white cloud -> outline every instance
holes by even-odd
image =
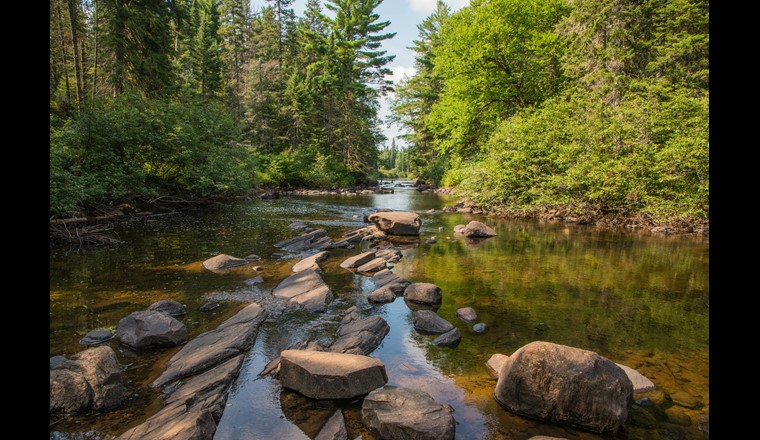
[[[407,67],[405,66],[395,66],[391,68],[393,72],[389,78],[393,81],[394,85],[398,85],[400,81],[406,78],[410,78],[416,74],[416,68],[412,66]]]
[[[430,13],[434,11],[436,6],[437,0],[409,0],[409,4],[410,8],[414,11],[426,13]],[[444,2],[450,6],[454,12],[462,7],[469,5],[469,0],[444,0]]]

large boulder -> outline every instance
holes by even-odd
[[[442,293],[441,288],[431,283],[413,283],[405,288],[403,295],[409,301],[416,303],[429,305],[436,304],[440,304],[442,300]]]
[[[142,349],[156,347],[169,347],[177,345],[185,341],[187,337],[187,329],[185,325],[177,320],[163,313],[155,311],[137,311],[121,319],[118,324],[116,336],[121,342],[135,349]]]
[[[54,369],[50,370],[50,413],[66,413],[70,414],[91,411],[102,411],[118,407],[122,402],[122,384],[121,367],[113,350],[106,345],[85,350],[58,364]]]
[[[430,310],[418,310],[413,313],[413,325],[416,330],[422,333],[433,334],[442,334],[454,329],[455,327],[449,322],[432,311]]]
[[[422,223],[418,214],[411,212],[376,212],[368,217],[369,221],[373,223],[382,231],[390,235],[398,235],[402,236],[409,235],[419,235],[419,230]]]
[[[373,251],[368,251],[348,258],[341,263],[340,267],[348,269],[354,269],[367,263],[371,261],[377,257]]]
[[[453,440],[455,435],[455,421],[452,414],[454,410],[448,405],[438,404],[430,395],[425,392],[408,388],[387,386],[382,389],[372,391],[363,401],[361,414],[363,424],[376,434],[378,438],[400,440]]]
[[[382,317],[378,316],[370,316],[365,318],[356,318],[348,321],[340,325],[337,332],[338,339],[330,345],[330,351],[343,353],[367,355],[373,351],[381,344],[385,336],[389,333],[390,327]]]
[[[274,296],[287,299],[289,304],[300,306],[312,312],[322,312],[326,310],[328,305],[333,297],[332,292],[315,270],[311,269],[306,269],[285,279],[271,292]]]
[[[205,268],[212,271],[226,269],[239,266],[245,265],[249,263],[249,261],[245,259],[235,257],[225,254],[221,254],[214,257],[210,258],[206,260],[202,263]]]
[[[538,341],[527,344],[514,352],[502,366],[494,394],[495,399],[505,408],[515,413],[536,419],[573,426],[597,432],[617,432],[626,420],[632,404],[633,386],[624,371],[613,362],[591,351],[547,342]]]
[[[186,306],[176,301],[172,300],[160,300],[150,305],[147,310],[160,312],[170,316],[179,316],[185,314]]]
[[[470,221],[461,233],[466,237],[471,238],[475,238],[492,237],[497,235],[495,231],[491,228],[483,223],[476,221]]]
[[[247,306],[214,329],[201,334],[190,341],[168,361],[166,370],[155,380],[151,383],[152,387],[162,386],[174,380],[199,373],[229,358],[236,356],[249,349],[257,333],[260,324],[266,319],[267,313],[262,307],[254,303]]]
[[[297,391],[306,396],[315,399],[346,399],[364,395],[384,385],[388,380],[384,364],[378,359],[366,356],[331,352],[296,350],[286,350],[281,353],[279,376],[282,386]]]
[[[311,269],[316,271],[319,270],[318,263],[326,259],[329,255],[329,251],[323,251],[301,260],[292,267],[292,271],[296,273],[300,272],[307,269]]]

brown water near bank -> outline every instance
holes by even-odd
[[[386,318],[392,329],[381,346],[372,354],[385,362],[391,384],[419,388],[456,408],[457,438],[525,438],[540,434],[571,438],[601,438],[594,434],[536,422],[502,411],[491,397],[495,383],[482,365],[494,352],[509,354],[526,343],[539,339],[589,349],[641,371],[672,398],[662,404],[670,412],[688,415],[689,426],[654,420],[645,416],[630,420],[618,438],[706,438],[704,419],[709,413],[709,275],[708,239],[697,237],[651,236],[579,226],[499,219],[466,214],[424,213],[457,201],[399,188],[394,195],[284,197],[278,200],[245,202],[222,210],[183,214],[176,218],[134,225],[118,232],[127,243],[113,248],[51,253],[51,355],[75,353],[85,348],[77,342],[90,329],[115,326],[120,318],[159,299],[175,299],[188,305],[188,313],[183,319],[192,337],[217,325],[241,307],[243,302],[263,298],[288,273],[296,257],[273,261],[274,243],[297,234],[286,227],[291,221],[304,220],[312,227],[324,227],[333,237],[361,223],[361,216],[373,207],[419,211],[423,221],[422,240],[404,247],[404,257],[393,270],[410,280],[435,282],[443,289],[444,299],[439,314],[460,328],[464,338],[455,350],[430,346],[431,337],[418,334],[411,327],[411,313],[402,298],[370,311]],[[322,416],[335,410],[314,402],[305,403],[282,391],[276,379],[256,377],[260,370],[287,345],[302,337],[331,338],[343,311],[354,303],[370,308],[364,297],[373,289],[368,279],[338,268],[339,262],[360,250],[336,250],[323,264],[324,278],[337,297],[326,314],[314,316],[304,312],[277,313],[264,324],[232,390],[215,438],[308,438]],[[154,392],[147,387],[176,349],[134,353],[111,341],[121,363],[125,364],[129,399],[122,409],[101,416],[51,420],[51,438],[110,438],[141,422],[161,407]],[[255,252],[265,259],[221,276],[201,269],[199,262],[218,253],[244,256]],[[477,218],[495,227],[498,237],[477,242],[453,237],[453,226]],[[488,329],[480,335],[455,317],[457,307],[473,306]],[[371,438],[358,423],[360,402],[337,402],[346,411],[351,437]],[[228,300],[208,315],[197,311],[202,304],[213,299]],[[263,275],[264,285],[247,285],[244,280]],[[437,236],[436,245],[423,244],[428,237]],[[254,273],[254,264],[265,268]]]

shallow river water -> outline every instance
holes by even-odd
[[[50,356],[73,354],[86,348],[77,342],[89,330],[115,327],[119,319],[160,299],[174,299],[188,306],[183,319],[191,338],[218,325],[249,301],[264,301],[302,255],[285,255],[282,260],[269,257],[278,250],[272,244],[298,234],[287,226],[297,219],[324,230],[334,239],[351,228],[363,226],[362,216],[379,208],[416,211],[422,219],[421,240],[400,245],[404,256],[392,271],[412,281],[436,283],[443,290],[443,302],[438,314],[460,328],[463,341],[454,349],[431,346],[432,337],[416,333],[411,324],[412,313],[402,298],[374,308],[365,299],[374,288],[369,279],[340,268],[338,263],[371,245],[365,242],[351,250],[337,249],[319,266],[336,297],[325,314],[315,315],[301,311],[274,312],[262,326],[229,397],[214,439],[311,439],[336,408],[282,389],[276,379],[257,376],[266,363],[291,344],[305,338],[331,340],[344,310],[355,304],[383,317],[392,328],[380,347],[371,354],[385,363],[390,385],[407,386],[427,391],[440,403],[449,403],[455,410],[457,439],[526,439],[538,434],[582,440],[608,437],[526,419],[502,410],[491,396],[496,382],[483,365],[493,353],[509,354],[531,341],[542,340],[591,350],[640,371],[659,387],[647,394],[667,415],[655,418],[636,407],[623,430],[615,438],[703,439],[709,437],[709,242],[707,238],[652,235],[622,231],[604,231],[588,226],[486,218],[479,215],[439,212],[457,200],[397,187],[394,194],[353,196],[289,196],[270,201],[249,201],[205,211],[179,214],[117,227],[124,244],[104,249],[50,250]],[[146,386],[162,372],[164,363],[179,348],[135,352],[110,340],[124,369],[126,399],[121,409],[100,415],[50,418],[50,439],[110,439],[145,420],[162,406],[156,391]],[[221,252],[240,257],[255,253],[264,259],[221,275],[204,270],[200,262]],[[475,218],[496,229],[498,236],[477,242],[453,236],[453,227]],[[350,437],[374,438],[360,426],[361,401],[334,403],[344,410]],[[471,306],[487,329],[479,334],[455,316],[456,309]],[[223,305],[210,313],[200,313],[200,305],[216,299]],[[265,279],[261,285],[245,282],[260,275]],[[432,235],[438,239],[434,245],[424,244]]]

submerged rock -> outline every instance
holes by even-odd
[[[379,230],[390,235],[397,235],[401,236],[410,235],[414,236],[419,235],[419,230],[422,223],[418,214],[411,212],[376,212],[368,217],[368,220],[376,225]]]
[[[186,306],[176,301],[172,300],[160,300],[150,305],[147,310],[152,311],[163,313],[169,316],[179,316],[185,314]]]
[[[169,347],[177,345],[185,341],[187,337],[187,329],[184,324],[172,317],[160,312],[154,311],[138,311],[131,314],[119,321],[116,336],[119,341],[135,349],[141,349],[155,347]]]
[[[239,266],[245,265],[249,263],[249,261],[245,259],[233,257],[229,255],[225,254],[221,254],[214,257],[210,258],[206,260],[202,263],[205,268],[212,271],[226,269]]]
[[[273,290],[272,294],[277,297],[288,299],[288,304],[294,305],[298,305],[312,312],[322,312],[326,310],[328,305],[333,297],[332,292],[322,279],[317,272],[312,269],[306,269],[285,279]]]
[[[407,388],[386,386],[382,389],[373,391],[366,396],[362,405],[362,421],[378,438],[400,440],[453,440],[455,435],[455,421],[453,415],[454,410],[451,406],[438,404],[430,395],[422,391]]]
[[[111,331],[102,329],[98,329],[88,332],[79,342],[80,344],[85,345],[94,345],[102,343],[111,339],[115,336]]]
[[[573,426],[598,432],[617,432],[626,420],[632,405],[633,387],[625,372],[611,361],[593,352],[576,348],[541,341],[530,343],[515,351],[502,366],[494,394],[495,399],[505,408],[515,413],[541,420]]]
[[[348,435],[344,418],[341,410],[337,410],[330,418],[314,439],[315,440],[348,440]]]
[[[384,365],[380,360],[366,356],[331,352],[327,352],[296,350],[286,350],[281,353],[279,376],[282,386],[297,391],[306,396],[315,399],[346,399],[364,395],[384,385],[388,380]]]
[[[472,329],[477,333],[481,333],[485,332],[486,328],[486,324],[484,323],[477,323],[479,324],[475,324]]]
[[[204,312],[209,312],[214,310],[220,306],[220,303],[217,301],[212,301],[214,302],[209,302],[204,304],[200,307],[200,311],[206,313]]]

